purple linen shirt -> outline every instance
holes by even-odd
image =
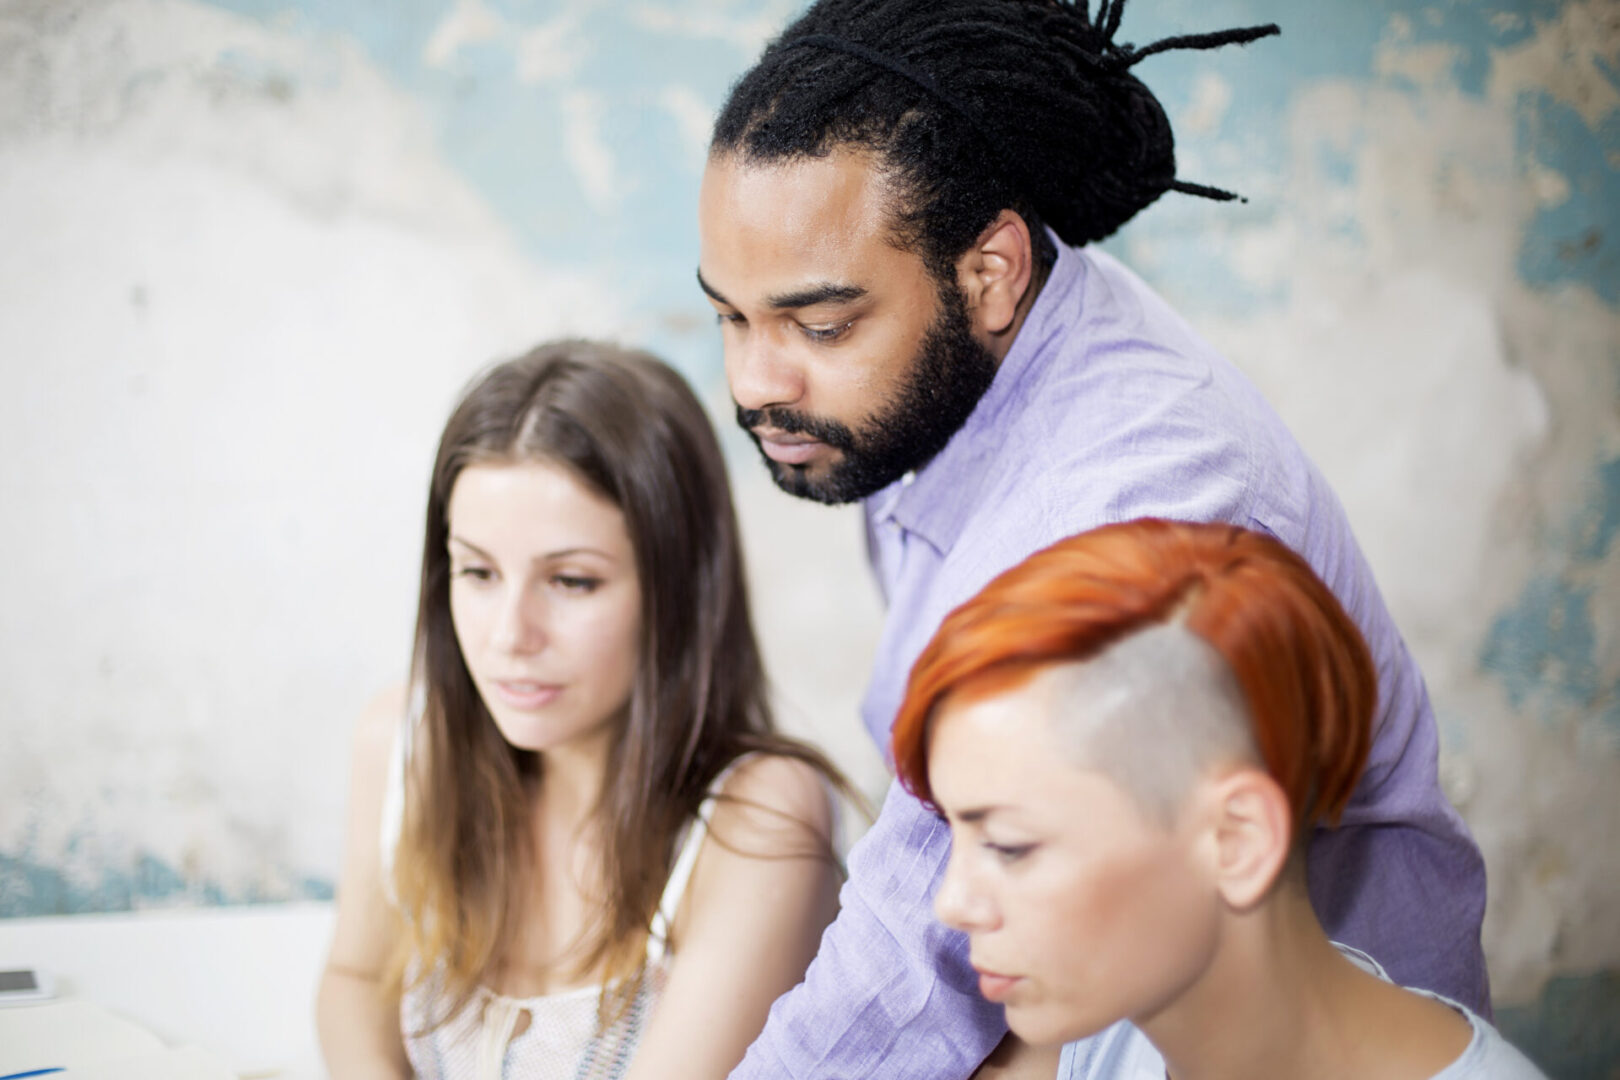
[[[889,608],[862,716],[870,733],[884,748],[913,662],[947,613],[1032,552],[1091,527],[1146,516],[1235,523],[1271,534],[1304,555],[1360,625],[1377,665],[1381,702],[1367,768],[1337,829],[1317,833],[1308,854],[1309,893],[1330,937],[1378,957],[1396,982],[1441,992],[1488,1016],[1488,991],[1479,935],[1485,900],[1484,864],[1461,819],[1437,788],[1437,731],[1423,681],[1390,616],[1335,495],[1257,390],[1134,275],[1103,251],[1060,246],[1058,261],[984,398],[961,430],[926,468],[872,496],[865,505],[869,551]],[[1006,1031],[1001,1008],[983,1001],[966,958],[966,938],[935,921],[931,901],[951,849],[948,827],[894,784],[877,822],[852,852],[840,910],[802,984],[775,1003],[764,1031],[732,1078],[967,1078]]]

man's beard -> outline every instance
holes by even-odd
[[[760,444],[752,429],[764,425],[785,433],[806,435],[842,452],[842,457],[819,478],[811,478],[805,466],[787,464],[764,458],[775,482],[787,493],[829,504],[841,504],[863,499],[931,461],[962,426],[994,379],[998,360],[973,335],[964,297],[953,282],[939,288],[940,312],[927,329],[896,396],[856,432],[839,421],[800,414],[784,409],[747,410],[738,406],[737,421]]]

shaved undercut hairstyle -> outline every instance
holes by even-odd
[[[790,161],[847,149],[871,153],[896,190],[894,226],[899,241],[919,254],[934,274],[954,281],[954,263],[1005,207],[1028,222],[1043,274],[1056,257],[1042,226],[1049,225],[1067,243],[1078,245],[1107,237],[1169,189],[1222,200],[1233,194],[1177,179],[1171,128],[1161,104],[1130,69],[1139,61],[1161,51],[1242,43],[1279,32],[1273,25],[1170,38],[1142,48],[1116,43],[1125,0],[1101,0],[1094,15],[1087,0],[820,0],[791,25],[734,86],[716,122],[710,154],[761,163]]]
[[[1103,527],[1060,541],[1005,572],[947,617],[914,665],[893,732],[893,755],[903,785],[925,802],[931,802],[927,756],[931,724],[944,702],[975,702],[1017,689],[1036,674],[1064,664],[1075,668],[1059,682],[1054,721],[1082,758],[1126,787],[1149,814],[1172,809],[1199,773],[1226,758],[1252,758],[1275,779],[1289,800],[1296,845],[1318,821],[1337,823],[1366,764],[1377,697],[1376,670],[1361,634],[1337,599],[1300,556],[1269,536],[1231,525],[1142,519]]]
[[[1240,687],[1230,667],[1212,647],[1175,619],[1134,632],[1110,645],[1087,661],[1054,665],[1045,670],[1049,678],[1047,703],[1056,718],[1055,733],[1070,762],[1105,774],[1131,794],[1141,810],[1166,828],[1172,825],[1192,785],[1213,765],[1261,763]]]

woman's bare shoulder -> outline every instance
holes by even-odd
[[[386,688],[371,699],[357,718],[353,733],[356,751],[362,748],[377,749],[385,753],[391,747],[404,719],[409,700],[408,684],[400,683]]]
[[[813,850],[830,851],[834,809],[828,779],[812,764],[784,754],[757,753],[741,759],[721,786],[711,825],[721,839],[744,852],[775,855],[808,854]]]
[[[384,689],[368,703],[354,722],[351,741],[351,785],[360,789],[354,793],[370,798],[379,798],[391,765],[409,701],[408,687],[404,683]]]

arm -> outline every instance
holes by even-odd
[[[801,984],[772,1007],[769,1024],[731,1080],[872,1076],[892,1080],[966,1080],[1007,1032],[1001,1009],[978,996],[976,976],[966,961],[965,938],[934,920],[932,897],[950,851],[949,828],[896,784],[892,786],[878,821],[851,853],[851,875],[840,896],[843,906]]]
[[[837,905],[838,871],[831,857],[832,808],[821,775],[808,765],[786,757],[755,757],[741,764],[725,784],[727,799],[717,800],[692,878],[672,926],[674,950],[669,979],[630,1069],[629,1080],[717,1080],[734,1067],[764,1024],[770,1003],[800,980]]]
[[[1296,537],[1266,530],[1305,555],[1359,625],[1377,664],[1380,701],[1367,764],[1339,826],[1314,830],[1307,853],[1309,890],[1314,908],[1331,939],[1357,947],[1378,958],[1397,984],[1438,991],[1489,1018],[1490,992],[1480,935],[1486,900],[1486,872],[1481,853],[1438,783],[1439,734],[1421,673],[1382,600],[1373,577],[1333,499],[1324,487],[1319,494],[1321,532]]]
[[[330,1075],[348,1080],[399,1080],[409,1075],[399,1024],[397,1002],[384,995],[381,980],[398,932],[398,920],[383,891],[379,836],[381,809],[393,746],[406,698],[402,689],[381,695],[363,714],[354,732],[345,856],[338,890],[336,926],[317,995],[316,1017],[321,1049]]]

